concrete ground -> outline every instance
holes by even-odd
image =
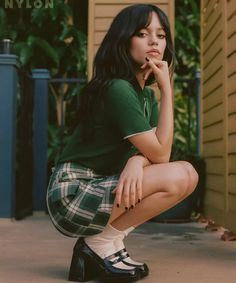
[[[149,276],[139,282],[147,283],[236,283],[236,241],[232,242],[225,242],[220,239],[220,232],[210,232],[205,229],[206,224],[196,223],[174,224],[163,224],[152,222],[147,222],[131,233],[126,242],[127,248],[134,258],[144,261],[148,264],[151,271]],[[67,282],[68,271],[73,247],[76,240],[72,238],[67,238],[55,230],[46,214],[40,213],[20,221],[15,221],[0,219],[0,283],[52,283]],[[95,280],[89,283],[100,282]]]

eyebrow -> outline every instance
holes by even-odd
[[[165,31],[164,28],[160,27],[158,27],[157,30],[160,31]],[[141,29],[147,29],[148,31],[149,27],[148,26]]]

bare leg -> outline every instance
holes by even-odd
[[[135,208],[126,212],[124,207],[117,208],[115,203],[109,223],[118,230],[125,230],[132,226],[136,227],[155,216],[172,207],[192,193],[196,186],[198,181],[198,176],[195,170],[190,163],[183,161],[179,161],[162,164],[154,164],[144,168],[143,189],[143,198],[140,203],[136,204]]]

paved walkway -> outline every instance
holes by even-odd
[[[126,242],[127,248],[134,258],[145,261],[149,266],[151,271],[149,276],[138,282],[148,283],[236,283],[236,242],[225,242],[220,239],[220,232],[207,232],[204,228],[206,224],[195,223],[175,224],[163,224],[152,222],[147,222],[130,235]],[[41,213],[20,221],[13,221],[0,219],[0,283],[54,283],[67,282],[68,271],[73,247],[75,239],[65,237],[56,231],[52,225],[47,215]],[[99,281],[89,281],[94,283]]]

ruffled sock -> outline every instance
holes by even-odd
[[[94,235],[85,237],[84,241],[85,241],[88,246],[100,257],[103,259],[113,254],[117,251],[115,247],[114,243],[116,239],[122,237],[122,236],[124,232],[116,229],[110,225],[109,225],[105,227],[105,228],[101,233]],[[114,267],[127,270],[131,270],[134,268],[131,266],[129,266],[120,261],[112,265],[114,266]],[[119,256],[113,258],[109,261],[114,262],[119,259]]]

